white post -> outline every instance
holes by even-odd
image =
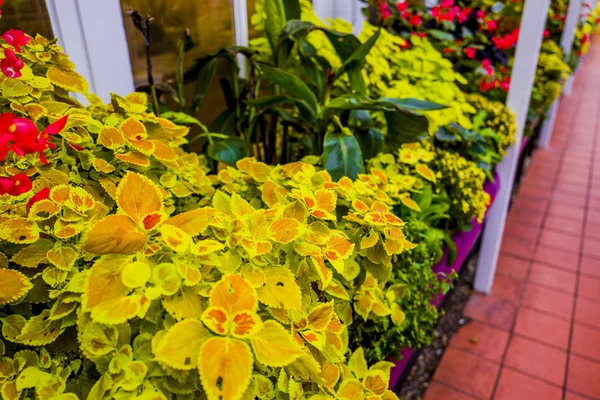
[[[498,165],[496,170],[500,178],[501,188],[489,212],[483,233],[480,253],[474,286],[475,290],[480,292],[489,293],[492,287],[513,186],[524,128],[527,118],[529,104],[547,16],[547,12],[550,0],[526,0],[520,26],[520,34],[513,66],[510,89],[508,94],[507,105],[516,116],[517,132],[516,142],[509,150],[503,161]]]
[[[582,4],[582,0],[570,0],[567,15],[560,43],[562,49],[564,54],[564,59],[568,60],[570,56],[577,27],[581,13]],[[547,113],[546,118],[542,126],[538,143],[541,148],[548,148],[550,143],[560,99],[559,97],[554,103]],[[572,77],[570,76],[566,83],[564,81],[566,94],[570,94],[572,87]]]
[[[566,59],[570,56],[577,27],[580,18],[582,7],[582,0],[570,0],[567,15],[565,22],[563,33],[561,39],[560,44],[562,48]]]
[[[86,0],[46,0],[53,30],[61,45],[77,67],[77,71],[87,79],[90,84],[90,91],[100,96],[106,101],[110,99],[110,93],[113,92],[125,95],[135,90],[127,43],[119,0],[90,1]]]
[[[367,5],[357,0],[313,0],[313,8],[316,14],[322,19],[329,18],[333,19],[337,18],[341,18],[349,22],[353,25],[353,34],[358,35],[362,30],[363,24],[366,18],[362,13],[362,8]]]
[[[233,0],[235,43],[238,46],[248,46],[249,42],[248,17],[247,4],[247,0]],[[247,67],[245,57],[239,53],[238,58],[238,63],[240,67],[240,76],[245,77],[247,76]]]

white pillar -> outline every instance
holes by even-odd
[[[366,18],[362,13],[362,8],[366,7],[366,3],[363,3],[358,0],[313,0],[313,8],[315,12],[321,19],[330,18],[332,19],[339,18],[343,19],[349,22],[353,25],[353,34],[358,35],[362,30],[363,24]]]
[[[249,42],[248,12],[247,9],[247,0],[233,0],[234,21],[235,43],[238,46],[248,46]],[[247,76],[247,68],[245,56],[238,54],[237,59],[240,69],[240,76],[245,77]]]
[[[519,150],[527,117],[531,94],[547,16],[547,12],[550,0],[526,0],[520,26],[520,34],[513,66],[510,89],[508,94],[507,105],[516,116],[517,132],[516,142],[509,150],[506,156],[498,166],[496,170],[500,178],[500,190],[489,212],[483,233],[481,247],[474,285],[475,290],[480,292],[489,293],[492,287],[510,201],[519,157]]]
[[[110,92],[126,95],[135,90],[127,42],[119,0],[90,1],[86,0],[46,0],[53,30],[59,42],[76,66],[76,70],[89,82],[91,92],[97,94],[106,101],[110,100]]]
[[[567,15],[560,43],[562,49],[564,54],[564,59],[568,60],[570,56],[577,27],[581,13],[582,5],[582,0],[570,0]],[[541,148],[548,148],[550,143],[560,99],[559,97],[554,103],[547,113],[546,118],[542,126],[538,143]],[[565,86],[565,94],[570,94],[572,86],[572,78],[569,77],[568,81],[564,82]]]

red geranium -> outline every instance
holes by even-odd
[[[414,26],[418,26],[421,24],[422,20],[420,16],[415,14],[410,17],[409,21],[408,21],[410,25]]]
[[[31,197],[27,203],[26,208],[26,209],[28,213],[33,204],[42,200],[48,199],[50,194],[50,189],[46,187],[37,192],[34,196]]]
[[[5,48],[4,51],[5,58],[0,61],[0,67],[3,73],[10,78],[17,78],[22,76],[21,70],[24,66],[24,63],[21,59],[17,58],[15,54],[12,50]]]
[[[32,183],[29,177],[23,173],[19,173],[9,178],[0,177],[0,195],[8,194],[12,196],[18,196],[29,191],[32,187]]]
[[[390,17],[392,16],[392,13],[389,7],[386,2],[382,2],[380,5],[380,11],[382,18],[383,21],[385,21]]]
[[[493,73],[493,67],[491,61],[488,59],[484,59],[481,65],[482,67],[488,75],[492,75]]]
[[[14,47],[19,54],[21,51],[20,47],[25,45],[29,43],[30,39],[24,32],[20,30],[10,29],[3,34],[2,37],[6,42],[8,44]]]
[[[488,20],[486,23],[486,25],[487,31],[492,32],[496,30],[497,28],[497,22],[494,20]]]
[[[477,50],[476,48],[468,47],[466,49],[465,47],[465,52],[466,56],[470,59],[474,59],[476,54]]]
[[[398,12],[402,12],[407,10],[408,6],[409,6],[408,1],[402,1],[397,4],[397,8]]]
[[[543,36],[546,38],[550,37],[550,33],[546,28],[543,33]]]
[[[10,113],[6,113],[0,116],[0,161],[2,161],[11,150],[20,156],[33,153],[38,153],[43,164],[48,163],[43,153],[48,148],[56,148],[56,146],[48,141],[49,135],[54,135],[60,132],[64,127],[67,120],[66,116],[49,125],[41,134],[34,123],[28,119],[17,117]]]

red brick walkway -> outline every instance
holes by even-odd
[[[455,400],[478,399],[513,400],[553,400],[600,399],[600,142],[597,135],[600,130],[600,40],[596,37],[596,42],[576,78],[573,94],[562,99],[550,151],[537,150],[509,215],[493,290],[490,296],[473,294],[464,312],[474,320],[456,334],[443,356],[426,395],[426,400]]]

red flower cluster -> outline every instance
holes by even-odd
[[[492,40],[496,47],[501,50],[506,50],[511,48],[516,45],[519,37],[520,29],[516,27],[513,31],[502,37],[493,37]]]
[[[443,0],[439,6],[434,6],[431,11],[431,14],[434,19],[439,22],[444,21],[452,22],[456,20],[462,23],[466,21],[469,15],[472,11],[472,9],[467,7],[467,8],[462,9],[458,6],[454,5],[454,0]]]
[[[506,76],[503,80],[497,79],[490,79],[484,76],[480,82],[480,91],[483,93],[494,89],[499,88],[508,93],[510,86],[510,77]]]
[[[5,48],[4,53],[5,58],[0,61],[0,68],[4,74],[10,78],[17,78],[22,76],[21,69],[24,67],[24,63],[21,59],[17,58],[15,54],[12,50]]]
[[[482,62],[481,66],[488,75],[493,75],[494,72],[492,63],[491,62],[489,59],[483,59]]]
[[[21,46],[25,46],[29,43],[30,39],[23,31],[13,29],[9,29],[11,30],[6,31],[2,36],[6,43],[14,47],[19,54],[21,51]]]
[[[379,10],[381,15],[382,20],[385,21],[392,16],[392,12],[391,10],[385,1],[382,1],[380,4]]]
[[[29,177],[22,173],[20,173],[8,178],[4,177],[0,177],[0,195],[8,194],[12,196],[18,196],[29,191],[32,187],[32,183]]]
[[[422,21],[421,17],[419,15],[415,14],[409,18],[409,21],[408,21],[411,26],[420,26]]]
[[[17,78],[22,76],[21,70],[24,66],[24,62],[16,56],[14,52],[8,48],[4,48],[4,57],[0,62],[0,68],[5,75],[11,78]],[[10,29],[1,36],[7,44],[13,46],[15,50],[19,53],[21,52],[21,47],[29,43],[30,39],[25,33],[19,30]]]
[[[33,122],[25,118],[16,117],[10,113],[6,113],[0,116],[0,161],[3,161],[7,154],[11,151],[22,157],[27,154],[38,153],[40,157],[41,162],[47,164],[48,162],[45,157],[43,152],[48,148],[56,148],[55,145],[49,142],[49,135],[54,135],[60,132],[64,127],[67,121],[67,116],[66,116],[51,124],[41,133]]]

